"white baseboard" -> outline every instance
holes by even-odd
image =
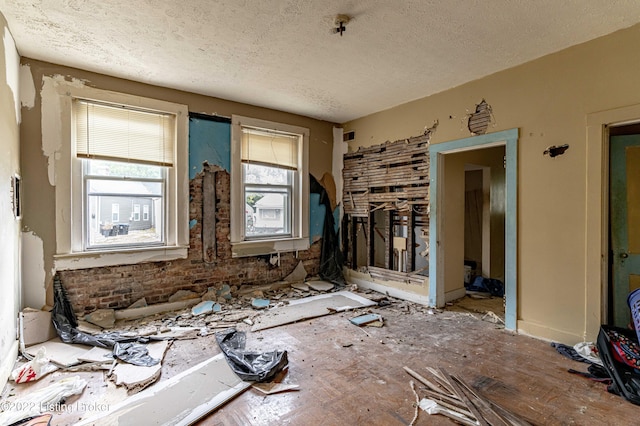
[[[466,289],[463,287],[458,289],[450,291],[445,293],[445,303],[446,303],[465,297],[466,293]]]
[[[429,306],[429,299],[428,295],[415,293],[400,289],[356,277],[350,276],[346,278],[349,284],[357,284],[359,288],[374,290],[392,297],[417,303]]]

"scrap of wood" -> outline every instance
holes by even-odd
[[[173,302],[156,304],[138,308],[118,310],[115,313],[116,319],[137,319],[163,312],[175,311],[191,307],[199,303],[201,300],[199,297],[190,299]]]
[[[434,391],[439,393],[442,392],[441,388],[434,384],[430,381],[419,374],[408,367],[404,366],[403,368],[406,372],[425,385]]]
[[[457,382],[461,387],[475,398],[473,401],[476,406],[481,412],[485,419],[493,425],[500,426],[498,425],[510,426],[510,422],[492,408],[488,401],[479,395],[469,386],[461,379],[454,375],[450,377],[452,377],[453,381]]]
[[[484,418],[480,412],[470,399],[467,396],[458,383],[454,381],[448,373],[442,367],[440,370],[442,374],[448,381],[452,387],[456,394],[459,399],[463,401],[469,410],[473,415],[477,421],[481,426],[489,426],[489,424]]]
[[[254,383],[251,387],[263,393],[264,394],[269,395],[282,392],[291,391],[299,391],[299,385],[295,384],[289,384],[270,382],[268,383]]]

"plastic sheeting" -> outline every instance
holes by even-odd
[[[119,359],[128,363],[139,366],[152,366],[158,364],[161,360],[150,357],[146,346],[139,343],[131,342],[126,343],[115,343],[113,350],[113,355]]]
[[[246,342],[246,334],[233,328],[216,333],[216,339],[231,368],[242,380],[259,382],[266,381],[272,378],[288,364],[287,351],[253,352],[249,352],[244,350]]]
[[[70,304],[65,290],[57,274],[54,279],[54,305],[52,311],[52,321],[57,332],[61,340],[66,343],[73,343],[106,348],[113,347],[116,341],[113,333],[109,334],[93,335],[77,330],[77,320],[74,312]]]
[[[330,199],[325,189],[317,180],[314,176],[310,174],[310,192],[320,194],[320,203],[325,206],[325,214],[323,228],[320,262],[320,277],[337,285],[344,286],[345,282],[343,271],[343,256],[340,247],[338,234],[335,230],[335,223],[332,209]]]

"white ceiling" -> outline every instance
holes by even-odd
[[[640,0],[181,0],[0,0],[0,10],[6,18],[21,56],[79,68],[138,81],[300,114],[333,122],[341,123],[435,93],[640,22]],[[352,17],[343,36],[332,33],[336,14],[346,14]]]

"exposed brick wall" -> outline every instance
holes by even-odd
[[[164,302],[177,291],[183,289],[203,293],[210,287],[218,288],[225,284],[238,287],[245,284],[265,284],[280,280],[292,272],[298,262],[302,260],[309,276],[318,275],[321,246],[321,241],[314,242],[309,250],[298,252],[298,257],[293,253],[281,254],[279,267],[271,267],[265,257],[232,258],[230,240],[230,176],[228,172],[217,168],[216,179],[216,261],[212,264],[204,263],[202,253],[201,223],[202,209],[202,172],[190,181],[190,219],[198,221],[190,230],[190,246],[187,258],[172,261],[156,262],[58,272],[63,285],[67,291],[71,304],[76,312],[90,312],[99,308],[125,308],[144,296],[149,304]]]

